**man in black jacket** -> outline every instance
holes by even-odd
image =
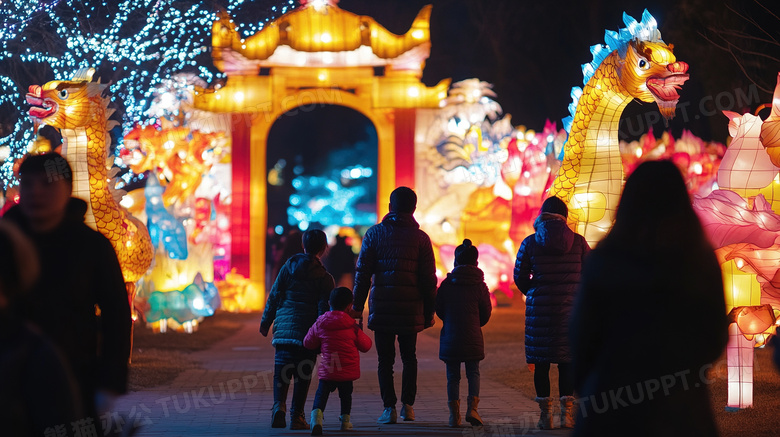
[[[395,405],[397,401],[393,378],[393,367],[395,359],[395,342],[397,337],[403,367],[401,399],[402,403],[401,418],[407,421],[414,420],[413,404],[415,400],[417,372],[416,345],[417,333],[433,325],[434,321],[436,283],[435,260],[430,239],[419,227],[413,216],[417,200],[416,194],[409,187],[399,187],[391,193],[388,213],[379,224],[372,226],[365,234],[356,267],[354,294],[354,310],[362,314],[370,290],[368,328],[375,332],[375,343],[378,356],[378,377],[384,409],[378,423],[396,423],[397,417]]]
[[[38,252],[41,264],[40,282],[13,311],[37,325],[63,353],[79,385],[85,418],[73,424],[63,424],[85,430],[94,426],[96,435],[102,431],[96,415],[107,410],[111,399],[126,392],[132,320],[124,279],[116,254],[109,240],[85,224],[86,202],[72,197],[72,171],[66,159],[55,152],[28,157],[20,166],[20,204],[10,208],[3,218],[15,222],[33,242]]]

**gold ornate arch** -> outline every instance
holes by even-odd
[[[265,285],[265,243],[267,223],[266,141],[273,123],[285,114],[325,105],[338,105],[351,108],[366,116],[376,127],[378,139],[378,165],[377,210],[379,218],[386,213],[389,194],[398,185],[414,186],[414,137],[416,108],[437,108],[446,94],[451,80],[447,79],[432,87],[427,87],[420,80],[424,63],[430,52],[429,29],[431,5],[422,8],[406,35],[396,35],[386,30],[371,17],[359,16],[336,7],[332,1],[310,1],[276,20],[251,37],[241,39],[228,15],[223,14],[214,22],[212,39],[214,64],[229,76],[224,87],[195,90],[194,104],[197,109],[219,113],[230,113],[233,146],[232,265],[258,285]]]

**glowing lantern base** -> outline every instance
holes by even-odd
[[[741,409],[752,407],[753,399],[753,372],[754,350],[754,340],[747,340],[740,331],[736,323],[729,324],[729,340],[727,348],[728,382],[728,397],[726,411],[738,411]]]

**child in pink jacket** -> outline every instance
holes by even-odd
[[[351,290],[345,287],[338,287],[331,292],[329,300],[330,311],[320,316],[308,332],[304,340],[304,347],[311,349],[321,349],[322,354],[318,371],[319,385],[314,400],[310,423],[312,435],[322,435],[323,413],[330,393],[338,389],[341,403],[341,414],[339,418],[342,430],[352,429],[350,418],[352,400],[353,382],[360,378],[360,361],[359,352],[366,352],[372,347],[372,341],[362,330],[348,312],[353,299]]]

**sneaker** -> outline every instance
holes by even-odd
[[[322,409],[314,409],[311,413],[310,428],[311,426],[311,435],[322,435],[323,413]]]
[[[350,414],[340,415],[339,420],[341,424],[340,430],[345,431],[352,430],[353,426],[350,419]]]
[[[412,406],[404,403],[401,409],[400,416],[404,421],[414,421],[415,419],[414,411]]]
[[[286,428],[285,411],[277,407],[272,409],[272,421],[271,428]]]
[[[309,429],[309,424],[307,424],[305,418],[304,414],[291,414],[290,430],[305,430]]]
[[[377,421],[377,423],[382,424],[393,424],[397,422],[397,413],[395,407],[386,407],[380,417]]]

